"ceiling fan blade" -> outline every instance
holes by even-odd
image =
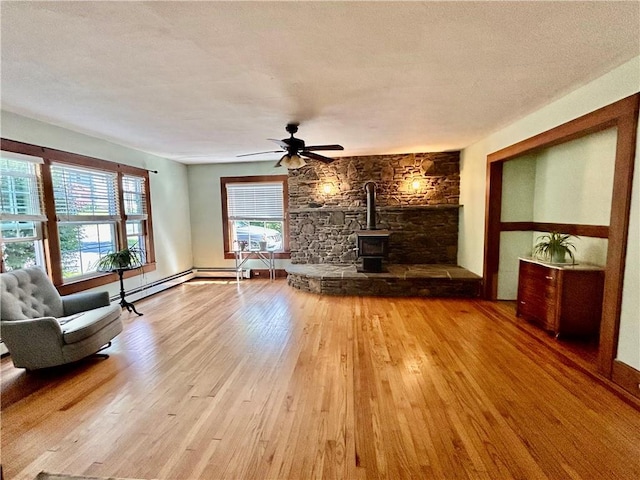
[[[332,150],[344,150],[343,146],[336,144],[332,144],[334,145],[323,145],[307,146],[303,149],[306,151],[311,151]]]
[[[279,153],[283,152],[280,150],[276,150],[278,151],[269,151],[252,153],[246,154],[236,155],[236,157],[243,157],[247,156],[264,154],[273,153]]]
[[[305,156],[309,158],[321,161],[328,164],[329,163],[333,162],[335,159],[327,157],[311,152],[309,152],[305,150],[305,151],[300,152],[300,155]]]
[[[285,140],[287,139],[283,140],[269,138],[268,140],[272,141],[279,145],[282,149],[287,150],[289,146],[288,142]]]

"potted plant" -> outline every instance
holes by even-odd
[[[126,292],[124,286],[123,277],[126,270],[134,269],[138,268],[142,269],[143,260],[143,252],[134,245],[116,252],[111,252],[105,255],[98,261],[97,270],[103,272],[117,272],[119,278],[120,290],[120,304],[122,308],[126,308],[130,312],[132,311],[138,315],[143,315],[135,309],[135,305],[125,299]]]
[[[575,263],[574,252],[576,249],[575,245],[569,241],[573,236],[569,234],[565,234],[558,232],[551,232],[537,237],[537,242],[533,249],[533,255],[544,260],[554,263],[566,263],[567,254],[571,259],[572,263]]]
[[[134,246],[115,252],[112,252],[105,255],[98,261],[97,268],[98,271],[113,271],[130,269],[140,267],[142,266],[142,251]]]

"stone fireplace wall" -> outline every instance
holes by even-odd
[[[457,264],[459,193],[459,152],[445,152],[353,157],[343,157],[330,164],[312,161],[304,168],[290,171],[288,177],[291,263],[323,263],[340,264],[357,263],[355,231],[366,228],[366,197],[364,186],[367,181],[376,182],[376,208],[377,228],[391,230],[389,263],[413,264],[420,263]]]

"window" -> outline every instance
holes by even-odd
[[[146,241],[147,221],[148,217],[147,212],[145,177],[127,176],[123,176],[122,185],[124,204],[124,210],[126,217],[126,242],[128,247],[139,249],[141,259],[145,264],[146,254]]]
[[[286,209],[287,201],[286,176],[267,176],[263,177],[226,177],[221,179],[222,190],[224,245],[226,258],[232,257],[233,249],[248,249],[252,250],[267,249],[280,253],[279,257],[284,258],[288,257],[288,226]]]
[[[116,231],[117,222],[120,220],[116,187],[117,174],[110,172],[106,172],[68,165],[52,164],[51,171],[62,267],[62,275],[64,279],[78,277],[96,272],[99,260],[106,254],[117,250]]]
[[[283,189],[282,182],[276,182],[270,183],[265,182],[261,183],[226,183],[227,192],[228,220],[230,240],[234,250],[243,246],[252,250],[258,250],[261,242],[266,242],[266,247],[270,250],[281,251],[283,244],[284,209],[283,204]]]
[[[0,159],[0,237],[2,241],[2,263],[6,271],[38,265],[44,267],[45,263],[43,246],[42,223],[46,218],[42,213],[42,184],[40,176],[42,159],[28,156],[2,152]]]
[[[97,264],[104,255],[127,247],[138,247],[144,264],[142,272],[154,271],[155,265],[149,196],[148,171],[143,169],[5,139],[2,139],[2,153],[0,163],[2,265],[2,271],[34,265],[47,266],[54,284],[63,295],[117,281],[117,274],[97,272]],[[138,270],[129,272],[128,276],[138,274]]]

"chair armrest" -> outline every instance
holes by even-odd
[[[14,351],[22,351],[27,350],[36,351],[44,349],[46,351],[56,346],[59,348],[63,345],[63,337],[62,330],[57,320],[52,317],[41,317],[32,319],[5,321],[0,322],[0,333],[2,340],[6,345],[12,355]]]
[[[105,306],[110,305],[109,294],[105,290],[100,292],[84,292],[63,296],[61,297],[63,305],[64,316],[67,316]]]

